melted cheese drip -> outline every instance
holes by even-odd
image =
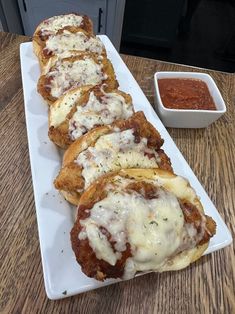
[[[104,93],[104,96],[102,96],[101,101],[96,98],[94,92],[90,92],[89,99],[85,106],[77,106],[77,110],[73,116],[69,123],[69,132],[71,139],[75,140],[91,129],[96,125],[105,125],[110,124],[117,119],[127,119],[133,114],[133,110],[131,105],[126,103],[124,97],[119,94],[115,93]]]
[[[64,30],[63,34],[59,34],[52,36],[50,36],[46,43],[46,47],[43,49],[49,49],[47,50],[52,51],[56,54],[59,54],[67,50],[71,50],[88,51],[94,53],[101,54],[104,47],[100,39],[99,39],[95,37],[87,37],[84,33],[80,32],[74,33],[69,33],[71,32]]]
[[[81,94],[80,90],[72,93],[68,93],[64,95],[62,101],[60,98],[57,102],[50,106],[50,126],[52,126],[56,127],[62,123],[66,118],[67,114],[69,113],[76,102],[79,98]]]
[[[108,75],[104,75],[102,71],[102,64],[98,64],[92,59],[86,58],[81,60],[77,60],[72,63],[68,61],[63,61],[57,65],[56,70],[48,73],[49,76],[53,76],[50,87],[51,87],[51,94],[53,97],[57,97],[61,96],[64,92],[70,88],[88,85],[96,85],[102,83],[102,81],[106,79]]]
[[[81,24],[83,20],[83,18],[84,17],[73,14],[69,14],[65,15],[61,15],[52,17],[46,20],[40,24],[40,29],[42,33],[42,35],[54,34],[55,33],[60,29],[61,29],[67,26],[74,26],[79,27]]]
[[[97,141],[93,147],[91,147],[80,153],[76,161],[79,165],[83,167],[82,174],[85,180],[85,187],[89,186],[92,182],[100,176],[110,171],[115,171],[124,168],[157,168],[159,159],[158,154],[154,150],[147,147],[147,139],[142,137],[139,143],[135,143],[135,138],[133,134],[134,130],[130,129],[123,131],[119,131],[101,136]],[[149,153],[154,155],[153,159],[144,154]]]
[[[80,221],[83,228],[79,235],[79,239],[83,239],[87,238],[97,257],[106,261],[114,266],[120,257],[119,253],[125,251],[127,242],[130,244],[132,256],[127,259],[125,269],[124,278],[128,279],[133,277],[137,271],[141,271],[160,270],[162,266],[168,258],[175,254],[180,247],[184,233],[184,218],[178,200],[173,194],[158,187],[156,198],[146,199],[140,194],[136,192],[127,193],[123,191],[123,188],[116,187],[109,190],[106,198],[96,203],[90,211],[90,215],[87,219]],[[116,243],[113,250],[105,235],[100,232],[100,227],[104,228],[111,234],[111,240]],[[122,184],[127,185],[131,180],[121,178]]]

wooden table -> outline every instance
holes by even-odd
[[[159,274],[149,274],[138,278],[58,301],[50,301],[45,293],[36,219],[27,141],[19,57],[19,43],[30,40],[26,37],[0,33],[0,139],[1,143],[0,158],[1,197],[0,210],[0,224],[1,228],[0,243],[0,313],[166,313],[235,313],[235,278],[234,274],[235,264],[234,249],[232,245],[203,258],[183,271]],[[154,91],[153,82],[153,72],[164,70],[202,71],[211,75],[215,80],[227,105],[227,112],[223,117],[206,129],[168,129],[171,135],[218,209],[226,224],[234,235],[235,229],[235,107],[234,99],[235,85],[235,75],[173,64],[130,56],[123,56],[124,60],[152,104]]]

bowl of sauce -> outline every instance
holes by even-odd
[[[226,112],[226,107],[222,97],[213,79],[208,74],[193,72],[157,72],[154,77],[155,89],[155,103],[158,114],[165,126],[183,128],[202,128],[208,126],[219,118],[220,116]]]

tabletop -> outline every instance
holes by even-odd
[[[184,270],[159,274],[153,273],[130,280],[61,300],[53,301],[49,300],[45,293],[32,185],[25,120],[19,56],[19,44],[31,40],[27,37],[5,33],[0,33],[0,143],[0,176],[1,180],[0,197],[0,313],[162,313],[235,313],[235,263],[234,244],[204,257]],[[153,94],[154,96],[153,75],[156,71],[198,71],[207,73],[212,76],[221,92],[227,107],[227,113],[216,122],[204,129],[172,129],[168,127],[168,131],[214,203],[233,236],[235,232],[235,122],[235,76],[231,74],[131,56],[123,55],[122,57],[154,108]]]

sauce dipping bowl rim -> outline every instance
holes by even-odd
[[[221,94],[215,82],[211,76],[209,74],[200,72],[192,72],[170,71],[159,71],[154,74],[155,93],[158,98],[158,103],[163,108],[161,109],[166,111],[167,112],[189,112],[196,113],[194,112],[207,113],[225,113],[226,111],[226,106],[223,99]],[[161,78],[167,79],[168,78],[177,78],[194,79],[201,80],[205,82],[214,101],[216,108],[216,110],[194,109],[174,109],[165,107],[162,102],[159,89],[158,83],[158,79],[162,79]],[[221,105],[222,105],[222,109],[218,109],[218,100],[215,99],[214,94],[218,97]],[[214,93],[211,93],[212,88],[213,90],[214,88]],[[159,77],[159,75],[163,75],[163,77]],[[205,81],[205,77],[207,80]]]
[[[154,100],[155,104],[155,108],[157,113],[159,117],[162,121],[165,127],[182,128],[203,128],[207,127],[221,117],[226,111],[226,107],[224,101],[218,88],[211,76],[209,74],[200,72],[161,71],[154,73],[155,96]],[[158,84],[158,79],[162,78],[180,78],[197,79],[201,80],[205,82],[214,101],[217,110],[186,109],[172,109],[164,107],[160,95]]]

